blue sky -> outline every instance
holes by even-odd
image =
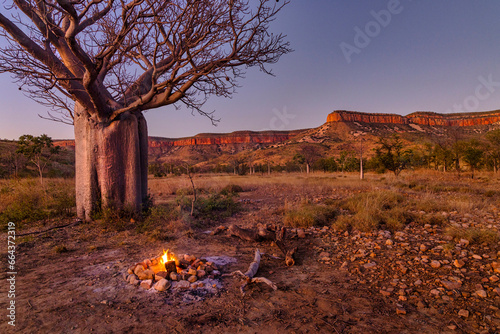
[[[494,0],[473,1],[469,0],[399,0],[321,0],[302,1],[292,0],[291,4],[285,8],[273,26],[273,31],[286,33],[295,52],[284,56],[279,63],[271,66],[276,77],[268,76],[256,69],[250,69],[240,83],[241,87],[232,99],[211,98],[205,106],[206,111],[216,110],[215,117],[222,119],[215,128],[207,118],[198,115],[192,116],[189,110],[166,107],[146,112],[150,135],[169,137],[189,136],[204,132],[229,132],[238,130],[291,129],[315,127],[325,122],[328,113],[337,109],[405,114],[417,111],[433,111],[443,113],[500,109],[500,1]],[[0,138],[14,139],[25,133],[38,134],[46,133],[53,138],[73,138],[73,128],[69,126],[40,119],[36,114],[46,114],[46,109],[25,97],[12,82],[9,74],[1,74],[0,79]],[[353,51],[346,57],[346,45]]]

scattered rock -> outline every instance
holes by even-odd
[[[485,298],[487,297],[487,292],[484,290],[478,290],[475,292],[478,297]]]
[[[147,279],[149,280],[145,280],[141,281],[140,286],[142,288],[148,290],[152,287],[153,281],[152,279]]]
[[[453,264],[455,264],[453,265],[457,268],[462,268],[465,264],[466,263],[462,260],[458,259],[456,259]]]
[[[177,281],[174,287],[176,289],[189,289],[190,287],[190,282],[189,282],[185,280],[182,280],[178,282]]]
[[[440,262],[436,260],[432,260],[430,264],[431,267],[436,269],[441,267],[441,263]]]
[[[396,309],[396,314],[401,315],[406,315],[406,311],[403,307],[397,306]]]
[[[460,289],[462,287],[462,283],[458,282],[445,281],[441,281],[442,284],[446,289],[451,290]]]
[[[372,269],[376,267],[378,265],[374,262],[371,262],[367,263],[363,265],[365,269]]]
[[[302,239],[306,237],[306,235],[303,229],[297,229],[297,234],[298,238],[302,238]]]
[[[143,271],[138,271],[138,273],[136,273],[137,277],[141,280],[152,280],[154,277],[154,271],[150,270],[141,270]]]
[[[163,278],[154,284],[154,289],[161,292],[168,290],[171,286],[171,283],[167,280]]]
[[[467,318],[469,317],[469,311],[467,310],[461,309],[460,311],[459,309],[458,315],[462,317]]]

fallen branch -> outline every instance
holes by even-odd
[[[246,282],[239,288],[243,296],[245,295],[245,290],[246,286],[252,283],[264,283],[270,286],[273,290],[277,291],[277,286],[273,282],[266,278],[262,277],[254,277],[258,270],[260,265],[261,255],[259,249],[256,249],[254,259],[252,263],[249,266],[248,270],[244,274],[240,271],[236,271],[230,274],[222,275],[225,276],[233,276],[238,275],[244,278]]]
[[[286,233],[286,229],[287,228],[283,227],[276,231],[276,238],[275,242],[277,246],[278,246],[285,256],[285,262],[287,266],[292,266],[296,263],[295,262],[294,256],[297,250],[297,246],[291,249],[287,249],[286,244],[285,246]]]
[[[259,242],[265,240],[273,240],[283,253],[285,257],[285,262],[287,266],[293,266],[295,263],[295,259],[294,257],[298,247],[288,249],[285,242],[286,238],[286,228],[284,227],[278,228],[275,233],[271,231],[265,226],[261,224],[257,224],[257,231],[253,230],[245,229],[241,228],[236,225],[232,225],[228,228],[228,232],[230,236],[235,236],[243,240],[248,241],[255,241]]]
[[[52,230],[57,229],[73,226],[82,223],[82,221],[81,220],[77,220],[74,222],[63,225],[52,227],[48,229],[40,231],[30,232],[21,234],[17,234],[18,237],[30,235],[35,234],[40,234],[48,232]]]

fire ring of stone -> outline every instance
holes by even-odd
[[[127,272],[123,277],[128,283],[134,286],[138,286],[143,289],[159,292],[163,292],[170,289],[177,290],[193,290],[202,289],[209,293],[215,294],[222,286],[219,278],[221,274],[219,270],[219,265],[212,261],[187,254],[176,256],[167,250],[163,252],[162,256],[145,260],[130,267]],[[235,259],[227,258],[222,265],[232,262],[236,262]]]

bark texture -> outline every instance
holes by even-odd
[[[112,122],[98,122],[81,107],[77,107],[75,111],[75,145],[76,173],[76,192],[77,214],[79,218],[89,221],[93,212],[97,211],[103,208],[112,208],[118,210],[126,209],[138,213],[147,198],[147,124],[142,114],[125,112]]]

